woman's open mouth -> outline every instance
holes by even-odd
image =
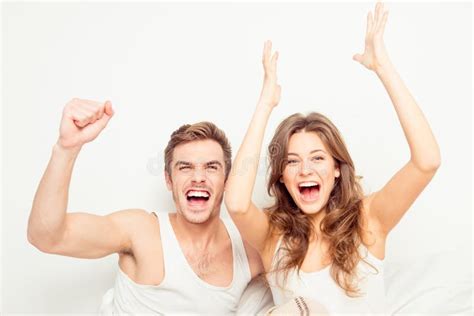
[[[319,183],[312,181],[305,181],[307,182],[302,182],[298,184],[298,188],[301,198],[304,202],[313,202],[317,200],[319,198],[320,188],[321,187]]]

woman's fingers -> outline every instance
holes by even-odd
[[[277,62],[279,54],[278,52],[275,52],[272,57],[271,62],[271,71],[275,73],[276,76],[277,65]]]
[[[380,14],[383,7],[383,4],[379,2],[378,1],[375,7],[375,26],[377,27],[378,24],[380,20],[381,15]]]
[[[377,3],[376,11],[375,30],[378,33],[383,23],[384,15],[384,4],[382,3]]]
[[[362,63],[363,57],[361,54],[356,54],[353,56],[353,60],[358,61],[356,62]]]
[[[387,11],[385,11],[381,20],[380,25],[377,31],[377,34],[381,36],[384,34],[385,26],[388,19],[389,12]]]
[[[265,68],[269,66],[268,65],[270,60],[271,49],[272,45],[271,41],[267,40],[268,41],[265,41],[264,45],[263,60],[263,64]]]
[[[277,63],[279,54],[280,53],[276,52],[272,54],[271,50],[272,48],[272,42],[268,40],[268,41],[265,42],[264,47],[263,59],[263,63],[265,74],[266,77],[271,76],[276,76]]]
[[[369,11],[368,15],[367,16],[367,23],[366,36],[368,39],[373,32],[373,19],[372,12]]]
[[[384,5],[385,4],[378,2],[375,7],[373,16],[371,11],[369,12],[367,18],[366,42],[370,42],[376,34],[379,37],[383,35],[385,27],[388,17],[388,11],[384,11]]]

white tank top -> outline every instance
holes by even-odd
[[[143,285],[135,283],[120,268],[115,282],[115,286],[104,295],[100,310],[100,314],[126,314],[149,313],[166,315],[173,314],[226,315],[235,314],[240,298],[251,278],[251,274],[247,257],[243,242],[237,229],[232,221],[226,219],[222,220],[231,239],[233,259],[233,278],[231,284],[227,287],[221,287],[208,284],[197,276],[188,263],[175,236],[168,214],[162,214],[159,221],[164,263],[164,277],[160,285]]]
[[[272,292],[274,301],[277,306],[285,303],[296,296],[300,296],[310,300],[313,300],[323,305],[330,314],[335,313],[378,314],[383,313],[385,309],[385,293],[384,282],[383,261],[370,254],[366,247],[361,246],[362,257],[369,263],[377,269],[377,270],[361,260],[357,267],[357,271],[359,280],[358,284],[360,291],[359,297],[350,297],[346,295],[343,289],[339,287],[330,274],[330,265],[318,271],[309,273],[301,271],[297,274],[296,269],[291,270],[288,275],[286,283],[283,283],[283,273],[274,272],[266,274]],[[277,244],[272,263],[273,270],[279,259],[283,256],[285,251],[281,248],[282,238],[280,238]]]

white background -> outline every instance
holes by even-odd
[[[104,214],[127,208],[167,211],[173,210],[171,195],[166,189],[163,174],[163,150],[172,131],[182,124],[210,120],[225,130],[236,153],[257,100],[262,81],[261,54],[264,40],[271,39],[279,53],[279,79],[282,86],[282,100],[270,119],[266,135],[265,146],[279,122],[294,112],[320,111],[331,118],[344,135],[367,193],[379,189],[409,158],[408,146],[389,99],[377,77],[352,60],[352,55],[362,51],[367,13],[373,3],[253,4],[91,4],[19,4],[3,4],[2,22],[3,144],[2,284],[3,312],[96,312],[103,293],[112,286],[117,268],[117,255],[98,260],[86,260],[43,254],[28,243],[26,237],[27,220],[36,188],[47,164],[57,137],[62,108],[72,97],[112,101],[116,114],[106,129],[94,142],[85,146],[77,161],[70,190],[69,210]],[[385,36],[386,45],[394,63],[430,122],[442,151],[442,166],[433,180],[387,240],[387,260],[444,251],[461,251],[464,255],[453,258],[453,270],[458,262],[471,260],[472,193],[471,4],[396,3],[388,5],[390,14]],[[254,197],[259,206],[269,205],[265,187],[265,161],[263,157]]]

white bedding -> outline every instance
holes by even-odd
[[[472,259],[470,251],[461,252],[452,251],[433,254],[394,259],[385,259],[384,269],[385,285],[387,300],[387,315],[402,315],[406,314],[415,315],[445,315],[460,314],[473,315],[472,302],[473,298],[472,275]],[[260,310],[261,315],[271,306],[271,294],[263,289],[264,285],[256,283],[248,289],[241,301],[242,307],[238,314],[247,315],[257,305],[265,308]]]
[[[393,260],[386,259],[384,271],[385,275],[385,285],[388,305],[387,314],[426,314],[431,315],[436,314],[441,315],[464,314],[473,315],[472,302],[472,262],[471,253],[451,252],[444,252],[436,254]],[[255,315],[258,310],[262,315],[273,306],[271,292],[260,279],[253,281],[244,293],[237,314],[242,315]]]
[[[387,260],[385,267],[385,283],[389,314],[421,313],[434,314],[467,314],[472,315],[472,260],[471,253],[462,253],[453,251],[408,258],[401,260]]]

